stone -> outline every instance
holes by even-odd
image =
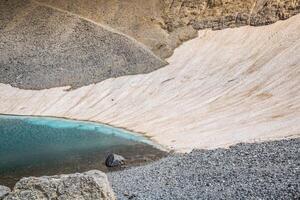
[[[107,177],[103,172],[97,170],[93,170],[83,173],[79,173],[64,175],[47,176],[39,177],[33,177],[23,178],[18,182],[16,184],[13,191],[6,197],[3,199],[6,200],[24,199],[37,200],[51,199],[64,200],[74,199],[79,200],[92,200],[96,199],[101,200],[114,200],[115,198],[114,194],[109,184]]]
[[[123,156],[111,153],[106,157],[105,164],[108,167],[115,167],[120,166],[125,164],[125,158]]]
[[[0,200],[1,200],[11,192],[10,188],[9,188],[5,186],[0,185]]]

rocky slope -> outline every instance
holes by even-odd
[[[164,14],[167,30],[170,31],[175,30],[177,27],[191,25],[197,30],[207,28],[211,28],[215,30],[232,27],[237,27],[245,25],[250,25],[255,26],[271,24],[279,20],[284,20],[300,12],[300,0],[225,0],[172,0],[165,0],[166,4]]]
[[[10,1],[0,1],[0,82],[12,85],[12,86],[27,89],[42,89],[69,85],[74,88],[99,82],[112,77],[116,77],[126,75],[147,73],[157,69],[167,64],[157,57],[145,47],[134,40],[122,34],[113,31],[80,17],[27,0],[12,0]]]
[[[39,0],[39,2],[66,10],[92,20],[109,26],[131,36],[146,45],[158,55],[164,54],[164,50],[159,47],[164,44],[168,39],[168,33],[160,27],[163,19],[161,17],[163,6],[162,2],[159,0],[98,0]]]
[[[146,45],[157,55],[163,58],[169,57],[173,52],[173,50],[183,42],[197,36],[196,30],[211,28],[215,30],[231,27],[237,27],[245,25],[254,25],[252,26],[266,25],[277,21],[286,19],[300,12],[300,0],[150,0],[152,1],[144,0],[140,1],[125,0],[121,1],[115,0],[110,1],[102,0],[37,0],[40,2],[67,10],[95,21],[106,24],[135,38]]]

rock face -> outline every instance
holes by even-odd
[[[11,189],[5,186],[0,185],[0,200],[1,200],[10,193],[11,190],[9,190]]]
[[[284,20],[296,14],[300,13],[300,0],[220,0],[164,0],[164,4],[162,14],[164,24],[163,28],[169,32],[171,38],[175,33],[175,40],[173,39],[168,45],[171,51],[187,39],[180,39],[183,38],[190,38],[196,34],[192,31],[185,31],[192,28],[195,30],[210,28],[214,30],[221,30],[221,29],[237,27],[248,25],[255,26],[267,25],[275,22],[279,20]]]
[[[44,200],[48,199],[67,200],[73,199],[80,200],[93,200],[97,199],[102,200],[114,200],[115,198],[112,190],[108,182],[108,180],[105,174],[97,170],[93,170],[80,174],[79,173],[75,174],[54,176],[35,177],[23,178],[15,185],[14,190],[3,200],[12,200],[19,199],[23,200],[27,199],[34,200]]]
[[[137,74],[149,73],[167,64],[160,59],[140,43],[135,40],[113,30],[104,27],[100,25],[69,13],[49,7],[27,0],[13,0],[11,1],[1,1],[0,6],[0,82],[24,89],[42,89],[63,86],[69,86],[75,88],[99,82],[109,78]]]
[[[110,153],[112,154],[109,154],[106,158],[105,163],[107,167],[113,167],[120,166],[125,164],[125,159],[124,157],[120,155],[114,154]]]
[[[281,20],[286,19],[300,12],[300,0],[149,0],[139,0],[139,1],[125,0],[121,1],[115,0],[108,1],[104,0],[39,0],[37,1],[72,12],[98,22],[106,24],[135,38],[146,45],[157,55],[163,58],[169,57],[173,52],[174,49],[184,41],[196,37],[198,29],[211,28],[215,30],[246,25],[251,25],[256,26],[269,24]]]
[[[300,12],[300,0],[293,1],[289,0],[215,0],[165,0],[166,5],[164,7],[164,18],[166,23],[166,27],[168,31],[176,30],[178,27],[191,25],[197,30],[206,28],[210,28],[217,30],[227,28],[237,27],[245,25],[259,26],[260,25],[266,25],[277,21],[286,19]]]

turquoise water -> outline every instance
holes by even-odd
[[[78,172],[94,169],[107,170],[104,164],[105,155],[109,152],[119,153],[129,159],[129,164],[139,163],[150,158],[150,160],[163,156],[163,152],[152,146],[149,140],[141,136],[121,129],[115,128],[100,124],[53,118],[10,116],[0,115],[0,184],[10,184],[23,176],[27,176],[32,175],[36,176]]]

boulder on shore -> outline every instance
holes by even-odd
[[[107,156],[105,161],[105,165],[108,167],[115,167],[120,166],[125,164],[125,158],[123,156],[111,153],[108,155]]]
[[[66,175],[45,176],[41,177],[33,177],[23,178],[18,182],[16,184],[13,190],[9,195],[4,198],[4,200],[15,200],[17,199],[24,200],[22,199],[41,200],[51,199],[64,200],[74,199],[79,200],[92,200],[96,199],[101,200],[114,200],[115,198],[114,194],[109,184],[107,177],[103,172],[97,170],[94,170],[83,173],[78,173]]]

